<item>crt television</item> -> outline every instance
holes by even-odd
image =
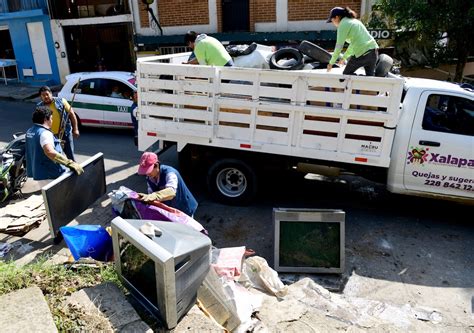
[[[102,153],[97,154],[80,164],[84,170],[83,174],[79,176],[74,172],[68,171],[46,185],[41,190],[44,201],[51,234],[53,238],[57,237],[59,232],[59,228],[69,223],[83,212],[98,199],[106,193],[106,185],[104,161],[104,157]]]
[[[169,329],[174,328],[178,322],[189,310],[195,303],[198,289],[209,271],[210,265],[210,258],[211,240],[206,236],[187,226],[170,222],[143,220],[124,219],[117,217],[111,221],[114,254],[116,269],[124,285],[137,300]],[[148,221],[160,229],[163,234],[149,238],[138,229]]]
[[[345,214],[342,210],[315,209],[273,208],[274,232],[274,267],[276,271],[281,272],[308,273],[342,273],[344,270],[344,264],[345,258],[344,254]]]

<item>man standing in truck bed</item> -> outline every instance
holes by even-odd
[[[193,51],[196,57],[196,61],[189,61],[188,63],[192,64],[196,64],[214,66],[233,66],[233,61],[231,57],[222,44],[216,39],[205,34],[198,34],[194,31],[190,31],[185,34],[184,41],[186,46],[190,47]]]

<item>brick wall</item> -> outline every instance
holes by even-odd
[[[217,0],[216,2],[217,18],[217,23],[218,27],[217,28],[217,32],[222,32],[222,2],[221,0]]]
[[[149,27],[149,15],[146,9],[146,5],[140,0],[136,0],[138,4],[139,11],[140,27],[145,28],[145,27]]]
[[[209,9],[207,0],[164,0],[158,1],[158,13],[159,21],[162,27],[175,26],[192,25],[209,24]]]
[[[276,22],[276,0],[250,0],[253,4],[254,20],[259,23],[266,22]]]
[[[348,6],[353,10],[359,15],[361,6],[361,0],[347,0],[343,1],[323,0],[288,0],[288,21],[320,20],[327,19],[329,12],[333,7],[338,6],[344,7]]]

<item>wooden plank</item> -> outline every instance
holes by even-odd
[[[255,131],[254,142],[257,143],[265,143],[275,145],[287,145],[289,144],[289,140],[290,138],[288,134],[283,132],[270,131],[261,129],[256,129]]]
[[[225,112],[220,112],[218,115],[218,120],[221,121],[235,122],[242,123],[250,124],[251,120],[251,116],[246,114],[241,114]]]
[[[163,90],[191,91],[203,93],[213,93],[213,88],[207,80],[192,80],[176,80],[154,79],[142,79],[140,87],[141,89],[152,90],[162,89]]]
[[[301,137],[300,146],[304,148],[317,149],[325,150],[330,151],[335,151],[337,146],[337,138],[335,138],[320,136],[302,134]]]
[[[383,127],[365,126],[363,125],[347,124],[346,129],[346,134],[367,135],[373,136],[376,137],[383,137],[385,133],[385,129]]]
[[[142,92],[141,101],[147,103],[163,103],[183,105],[191,105],[209,107],[213,106],[213,99],[207,96],[185,95],[168,94],[164,93],[154,92]]]
[[[276,117],[270,116],[257,116],[256,119],[256,124],[261,125],[271,126],[280,127],[288,129],[289,125],[289,119],[287,118]]]
[[[294,100],[294,97],[295,93],[293,88],[268,87],[262,87],[264,86],[260,87],[258,95],[261,97],[270,97],[274,98],[283,99]]]
[[[219,93],[222,94],[244,95],[252,96],[253,92],[253,88],[254,89],[252,85],[248,85],[231,83],[224,83],[220,85]]]
[[[338,133],[340,130],[340,123],[334,123],[318,121],[309,121],[305,120],[303,123],[303,129],[305,130],[322,131]]]
[[[213,121],[213,113],[205,110],[196,110],[184,108],[174,108],[158,106],[147,106],[147,113],[155,117],[164,117],[181,118],[194,119],[204,121]]]
[[[217,129],[216,134],[217,138],[225,138],[230,139],[237,140],[248,143],[249,141],[251,131],[250,128],[240,128],[231,126],[219,125]]]
[[[186,136],[204,137],[210,139],[212,136],[212,126],[205,124],[197,124],[181,122],[173,121],[168,121],[150,118],[148,118],[143,126],[143,130],[146,132],[154,132],[166,134],[174,134]]]

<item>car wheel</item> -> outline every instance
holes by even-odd
[[[385,54],[380,54],[377,60],[375,72],[375,76],[378,77],[386,77],[393,65],[393,58]]]
[[[308,41],[302,41],[299,46],[299,48],[300,52],[307,56],[308,56],[317,61],[321,63],[329,63],[329,62],[331,58],[331,54],[327,51],[317,45],[314,44]]]
[[[282,48],[274,53],[271,57],[269,62],[270,68],[274,69],[285,70],[297,70],[301,69],[304,65],[303,56],[300,51],[294,48]],[[287,65],[278,63],[286,58],[290,60],[294,59],[294,61],[286,61]]]
[[[253,169],[246,163],[241,160],[226,158],[217,161],[209,168],[207,178],[207,183],[209,191],[215,199],[223,203],[233,205],[245,205],[255,198],[257,190],[257,178]]]

